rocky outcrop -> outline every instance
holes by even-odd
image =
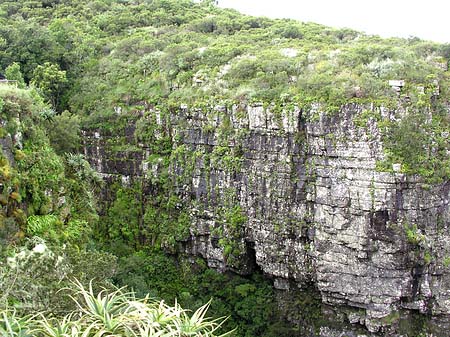
[[[168,129],[173,140],[173,153],[170,169],[174,177],[173,186],[191,212],[190,236],[182,243],[185,253],[203,256],[210,267],[247,274],[259,269],[273,278],[275,287],[281,290],[295,292],[313,284],[323,303],[342,311],[341,319],[350,323],[364,326],[372,333],[396,330],[405,312],[418,312],[434,316],[436,331],[447,331],[450,312],[450,263],[449,198],[450,182],[434,185],[425,184],[420,178],[403,174],[399,165],[394,164],[392,172],[378,172],[377,163],[385,158],[377,118],[361,119],[363,109],[383,118],[395,118],[398,112],[349,104],[343,107],[340,112],[329,116],[316,105],[306,112],[294,107],[283,109],[258,105],[250,106],[218,107],[209,111],[182,109],[171,117]],[[86,154],[94,167],[103,174],[129,177],[158,175],[158,165],[147,160],[153,154],[148,144],[140,144],[141,151],[128,151],[124,156],[105,155],[108,151],[107,138],[98,131],[86,134]],[[153,111],[155,124],[162,124],[158,112]],[[129,128],[127,136],[131,142],[134,128]]]

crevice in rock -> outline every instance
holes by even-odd
[[[263,273],[262,269],[261,268],[258,264],[256,258],[255,242],[247,241],[246,239],[245,243],[246,257],[246,270],[249,274],[258,273]]]
[[[416,264],[412,270],[411,272],[412,278],[412,296],[413,298],[417,296],[419,293],[419,288],[421,279],[425,268],[423,265],[417,264]]]

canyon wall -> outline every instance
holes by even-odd
[[[160,111],[149,108],[124,127],[120,142],[134,145],[128,148],[113,146],[120,135],[98,129],[85,130],[85,154],[93,167],[107,179],[117,179],[125,185],[136,179],[144,180],[151,191],[152,179],[161,173],[163,162],[153,146],[139,140],[139,133],[146,129],[135,126],[143,121],[149,124],[156,141],[165,135],[171,138],[171,148],[168,168],[171,185],[190,217],[189,235],[179,241],[178,249],[189,255],[203,257],[209,266],[224,271],[228,270],[245,275],[258,270],[272,278],[275,286],[284,295],[314,288],[324,305],[340,310],[342,320],[353,326],[365,327],[369,334],[396,333],[405,313],[419,313],[431,317],[437,336],[450,328],[450,280],[449,181],[439,184],[427,184],[420,177],[403,175],[401,165],[393,163],[391,172],[380,172],[377,165],[384,157],[380,121],[398,118],[404,111],[348,104],[337,113],[329,114],[320,111],[320,106],[313,106],[307,110],[258,105],[192,109],[183,106],[175,113],[163,115]]]

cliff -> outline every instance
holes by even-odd
[[[179,207],[189,211],[189,234],[177,238],[177,249],[189,255],[202,256],[210,267],[246,275],[259,270],[273,279],[275,288],[280,289],[280,298],[312,288],[319,294],[323,304],[337,312],[340,320],[348,323],[347,334],[355,327],[365,326],[370,333],[406,333],[401,322],[411,322],[414,312],[430,318],[431,331],[442,337],[450,327],[450,283],[449,180],[436,184],[427,184],[421,177],[403,174],[401,165],[394,162],[389,172],[381,172],[379,163],[386,159],[382,137],[383,121],[399,119],[405,112],[401,110],[349,104],[332,114],[323,112],[318,104],[306,109],[258,105],[191,109],[183,106],[175,112],[165,113],[148,106],[125,124],[120,133],[93,128],[84,132],[85,154],[93,167],[107,179],[120,181],[125,185],[137,180],[143,183],[144,200],[157,193],[158,178],[166,171],[170,188],[180,199]],[[332,336],[332,332],[323,328],[322,335]],[[164,139],[170,141],[165,143],[167,152],[160,147]],[[129,147],[117,147],[118,142]]]

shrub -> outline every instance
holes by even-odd
[[[225,320],[221,319],[210,319],[205,316],[211,302],[209,302],[202,306],[191,315],[176,302],[174,306],[170,306],[161,301],[152,300],[148,296],[141,299],[136,298],[134,292],[125,292],[123,288],[108,292],[104,290],[94,293],[92,281],[86,289],[80,282],[76,281],[71,286],[72,298],[78,308],[64,317],[52,317],[38,312],[33,316],[19,317],[15,311],[6,310],[0,311],[0,332],[2,336],[7,337],[23,336],[50,337],[62,336],[69,337],[89,337],[106,335],[119,337],[180,336],[225,336],[230,335],[232,331],[219,335],[215,334]]]

